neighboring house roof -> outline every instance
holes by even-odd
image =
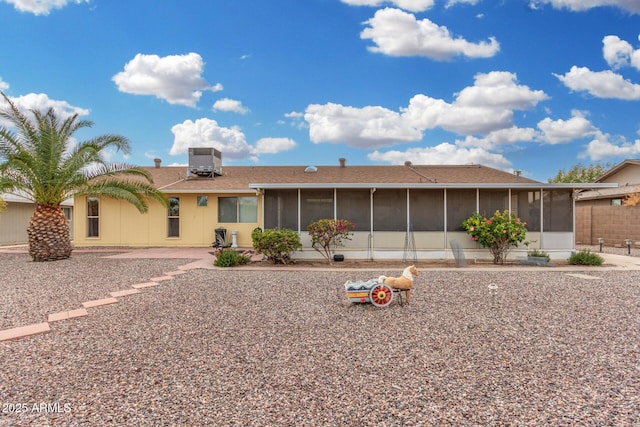
[[[626,174],[631,175],[633,182],[621,182],[617,181],[620,185],[640,184],[640,159],[627,159],[612,168],[598,178],[597,178],[595,182],[611,182],[616,180],[617,176],[621,174],[625,169],[633,169]],[[628,177],[624,177],[626,181],[628,181]]]
[[[640,159],[627,159],[612,168],[597,179],[595,183],[615,183],[619,185],[617,188],[600,188],[582,192],[577,196],[577,200],[582,201],[598,199],[617,199],[622,198],[630,194],[640,192]]]
[[[33,201],[23,196],[13,194],[3,193],[0,196],[5,202],[20,203],[33,204]],[[65,200],[62,204],[62,206],[74,206],[74,198]]]
[[[485,166],[475,164],[469,165],[354,166],[316,166],[314,172],[305,172],[306,166],[225,166],[222,170],[222,175],[211,178],[188,177],[187,167],[144,167],[152,176],[156,187],[165,192],[214,192],[218,193],[231,192],[254,192],[259,189],[272,188],[386,188],[474,188],[478,187],[497,188],[591,188],[594,184],[548,184]],[[611,187],[611,184],[596,184],[595,187]]]

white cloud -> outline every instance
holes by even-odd
[[[230,112],[234,112],[240,114],[245,114],[249,112],[249,109],[243,106],[241,101],[231,99],[227,98],[222,99],[218,100],[212,105],[214,110]]]
[[[477,74],[474,78],[474,85],[463,89],[456,97],[456,104],[462,106],[485,107],[524,110],[534,107],[539,102],[549,98],[543,91],[539,90],[532,91],[528,86],[516,84],[517,78],[515,73],[494,71],[493,72]]]
[[[170,150],[169,155],[179,155],[187,152],[190,147],[214,147],[222,152],[223,158],[231,160],[248,159],[257,162],[259,154],[273,154],[295,148],[297,144],[290,138],[261,138],[254,147],[247,143],[245,135],[239,127],[222,127],[214,120],[206,118],[201,118],[194,121],[186,120],[182,123],[174,125],[171,130],[174,135],[174,142]]]
[[[628,42],[621,40],[618,36],[612,35],[608,35],[603,38],[603,54],[604,58],[609,65],[610,66],[615,69],[620,68],[629,64],[631,56],[633,52],[633,47]]]
[[[557,144],[569,142],[595,134],[598,130],[578,111],[572,111],[572,118],[565,120],[559,119],[554,121],[549,118],[546,118],[539,122],[537,126],[542,132],[541,139],[551,144]]]
[[[439,165],[453,165],[473,163],[504,170],[510,169],[511,164],[505,157],[500,154],[490,152],[482,148],[464,148],[448,143],[442,143],[433,147],[411,148],[405,151],[399,151],[395,150],[384,152],[375,151],[368,155],[368,158],[373,161],[395,164],[402,164],[408,160],[416,164]]]
[[[465,106],[454,103],[450,104],[440,99],[435,99],[419,93],[411,99],[407,108],[403,109],[403,116],[411,126],[423,130],[439,127],[460,134],[484,134],[496,130],[512,126],[513,112],[507,109]]]
[[[138,54],[126,64],[123,71],[116,74],[112,78],[121,92],[139,95],[152,95],[165,100],[171,104],[176,104],[194,107],[202,95],[203,90],[217,91],[222,89],[221,85],[210,86],[202,76],[204,63],[200,55],[196,53],[191,53],[184,55],[173,55],[162,57],[155,55]]]
[[[599,98],[608,98],[630,100],[640,100],[640,85],[625,79],[620,75],[609,70],[597,72],[592,71],[585,67],[572,66],[569,72],[563,75],[553,74],[566,86],[574,91],[586,91],[592,95]]]
[[[85,3],[90,3],[90,0],[0,0],[12,5],[19,11],[32,13],[36,15],[47,15],[54,9],[59,9],[64,7],[70,3],[74,3],[78,4]]]
[[[376,7],[386,3],[390,3],[395,5],[400,8],[414,12],[422,12],[431,9],[434,5],[434,0],[340,0],[344,3],[354,6],[365,6]]]
[[[440,128],[463,135],[472,135],[485,134],[513,127],[513,110],[521,110],[533,108],[539,102],[548,98],[544,92],[532,90],[526,86],[517,84],[515,73],[492,72],[485,74],[478,74],[475,79],[475,85],[462,90],[453,103],[419,94],[410,99],[409,104],[406,108],[401,108],[399,113],[379,106],[370,106],[359,108],[330,103],[323,105],[308,105],[305,117],[310,126],[310,139],[314,142],[342,143],[363,148],[377,148],[422,139],[422,132],[429,129]]]
[[[185,120],[183,123],[174,125],[171,130],[174,135],[174,142],[170,152],[171,155],[176,155],[188,152],[188,148],[193,147],[214,147],[222,152],[224,157],[230,159],[254,158],[255,155],[254,148],[247,143],[246,138],[244,134],[239,127],[230,127],[230,128],[219,126],[215,120],[202,118],[195,121]]]
[[[58,117],[62,118],[63,120],[75,114],[82,116],[89,115],[90,110],[74,106],[65,101],[49,99],[48,95],[42,93],[38,94],[32,93],[16,97],[9,97],[12,101],[21,111],[26,112],[30,110],[34,110],[45,111],[51,108],[53,108]],[[0,99],[0,107],[4,108],[6,104],[4,99]]]
[[[287,113],[286,113],[283,115],[287,118],[303,118],[305,113],[292,111],[293,112]]]
[[[480,138],[472,135],[468,136],[463,140],[457,140],[456,145],[460,147],[478,147],[490,150],[500,146],[510,145],[521,142],[530,142],[538,140],[538,134],[533,128],[520,128],[516,126],[491,132],[484,137]]]
[[[4,81],[3,80],[1,76],[0,77],[0,91],[5,91],[10,88],[9,84]]]
[[[457,4],[465,4],[476,5],[481,0],[448,0],[445,6],[445,8],[449,8]]]
[[[613,35],[603,37],[603,54],[604,58],[611,67],[615,69],[621,68],[627,66],[632,66],[639,70],[640,70],[640,49],[635,50],[629,42],[622,40],[617,36]]]
[[[296,147],[297,145],[295,141],[289,138],[274,138],[263,138],[257,141],[256,146],[256,153],[261,154],[273,154],[281,152],[290,150]]]
[[[412,14],[397,9],[387,8],[376,11],[375,16],[364,23],[370,25],[361,32],[361,39],[371,39],[376,46],[367,47],[370,51],[377,52],[392,56],[423,56],[438,60],[448,60],[456,56],[464,56],[470,58],[485,58],[494,56],[500,49],[499,43],[491,36],[487,42],[473,43],[460,37],[454,38],[446,27],[438,25],[427,19],[419,20]]]
[[[421,139],[422,133],[417,129],[408,125],[398,113],[379,106],[367,106],[363,108],[356,108],[333,103],[323,105],[311,104],[306,108],[305,119],[310,125],[309,133],[311,141],[315,143],[322,142],[341,143],[362,148],[375,148],[392,145],[399,142],[416,141]]]
[[[537,9],[544,4],[550,4],[555,8],[559,9],[564,8],[574,11],[585,11],[596,7],[607,6],[615,6],[633,13],[640,13],[640,3],[636,0],[531,0],[529,4],[532,9]]]
[[[634,143],[630,143],[623,140],[618,144],[609,141],[609,135],[598,132],[595,138],[587,146],[586,154],[594,161],[602,160],[607,158],[618,157],[625,158],[634,157],[640,154],[640,139],[636,139]]]
[[[450,104],[440,99],[434,99],[420,93],[411,99],[408,107],[403,110],[403,115],[413,127],[423,130],[438,127],[461,134],[485,134],[493,131],[512,127],[513,110],[524,110],[536,106],[538,102],[548,99],[547,95],[542,91],[532,90],[527,86],[516,84],[516,75],[512,73],[495,71],[489,73],[476,75],[474,85],[463,89],[458,93],[454,102]]]

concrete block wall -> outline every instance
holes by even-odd
[[[598,244],[598,238],[601,237],[605,239],[605,246],[624,245],[625,239],[630,239],[634,242],[634,246],[640,246],[640,206],[633,207],[623,206],[581,206],[576,208],[576,243],[589,244]]]

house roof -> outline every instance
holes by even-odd
[[[583,188],[585,184],[547,184],[510,173],[480,165],[464,165],[358,166],[316,166],[314,172],[305,172],[306,166],[225,166],[222,170],[222,176],[207,178],[188,176],[187,167],[144,167],[152,176],[156,187],[165,192],[200,192],[204,193],[245,192],[254,192],[259,189],[272,188],[424,188],[540,188],[544,187]],[[611,186],[606,183],[595,186]]]
[[[624,169],[630,166],[635,166],[640,167],[640,159],[626,159],[609,170],[598,178],[597,178],[595,182],[605,182],[609,178],[615,175]]]

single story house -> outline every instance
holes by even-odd
[[[233,166],[217,167],[215,174],[201,173],[192,167],[162,167],[158,158],[155,167],[147,167],[157,187],[168,195],[171,206],[167,209],[152,201],[148,214],[141,214],[126,202],[94,197],[77,197],[75,201],[75,246],[168,246],[207,247],[215,240],[215,229],[224,228],[236,235],[238,247],[252,247],[251,233],[254,228],[289,228],[300,233],[303,249],[294,255],[298,258],[320,257],[311,247],[307,226],[310,222],[324,218],[348,219],[355,223],[354,237],[338,250],[352,259],[404,259],[409,248],[412,257],[423,259],[451,258],[451,241],[458,240],[468,256],[489,257],[489,252],[471,240],[461,227],[461,222],[476,211],[491,216],[497,210],[510,210],[527,222],[528,238],[532,247],[545,249],[554,257],[567,257],[574,249],[574,192],[584,184],[548,184],[480,165],[440,166],[413,165],[408,162],[403,166],[348,166],[343,158],[337,166]],[[604,188],[610,184],[598,184]]]
[[[30,219],[35,210],[35,204],[26,198],[18,195],[7,194],[0,195],[7,205],[5,210],[0,213],[0,245],[9,245],[24,244],[28,242],[27,228],[28,228]],[[69,199],[63,203],[62,208],[69,222],[70,228],[71,238],[73,238],[73,200]]]

